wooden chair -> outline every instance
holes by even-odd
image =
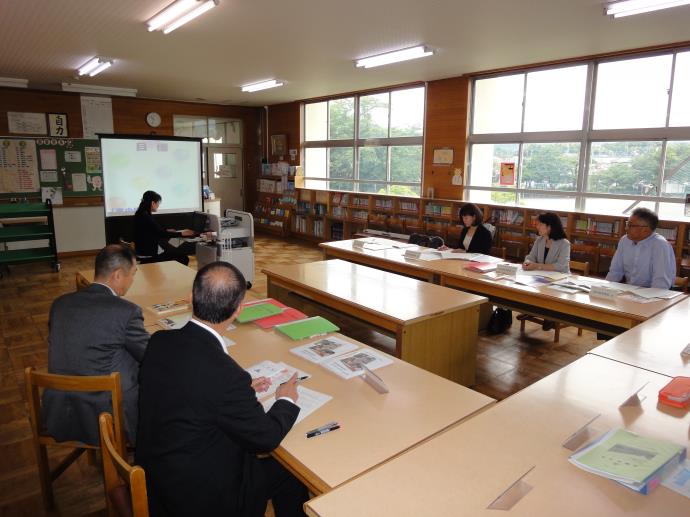
[[[596,246],[581,244],[571,244],[571,260],[571,265],[574,261],[589,262],[591,271],[592,273],[596,273],[599,269],[599,248]]]
[[[75,278],[76,290],[80,290],[85,288],[89,286],[91,284],[84,277],[77,272],[75,275]]]
[[[112,414],[103,412],[99,417],[99,425],[105,496],[109,517],[149,517],[145,474],[144,470],[139,466],[130,466],[120,453],[115,443]]]
[[[589,276],[590,263],[588,262],[571,261],[569,263],[571,271],[580,275],[581,276]],[[521,321],[520,328],[521,333],[525,331],[525,322],[528,321],[543,325],[545,321],[545,319],[525,314],[521,314],[516,317]],[[560,330],[572,325],[565,324],[560,322],[554,322],[554,338],[553,342],[558,343],[560,339]],[[582,336],[583,331],[582,328],[578,328],[578,336]]]
[[[686,277],[676,276],[672,288],[676,290],[679,290],[685,293],[688,293],[688,289],[690,278]]]
[[[505,261],[507,256],[506,253],[506,248],[504,247],[500,247],[493,246],[490,250],[490,255],[496,257],[500,258]]]
[[[44,428],[41,417],[41,400],[39,389],[50,389],[63,391],[84,392],[100,392],[107,391],[111,393],[113,413],[115,417],[115,443],[118,451],[122,454],[125,449],[122,398],[119,372],[114,372],[107,376],[69,376],[35,372],[34,367],[26,367],[25,372],[25,380],[31,425],[32,429],[34,449],[38,465],[42,496],[46,509],[51,509],[54,505],[52,482],[60,476],[85,450],[98,450],[98,446],[89,445],[76,441],[57,442]],[[48,446],[63,447],[74,449],[52,471],[49,464],[47,450]]]
[[[529,251],[530,245],[530,241],[529,237],[523,236],[508,235],[504,236],[501,234],[499,244],[500,246],[506,248],[507,256],[522,261]]]

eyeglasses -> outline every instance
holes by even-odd
[[[648,225],[632,224],[631,224],[628,222],[625,223],[626,228],[643,228],[648,227]]]

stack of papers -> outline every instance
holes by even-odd
[[[363,365],[373,370],[393,363],[391,359],[370,349],[362,348],[353,343],[345,341],[335,336],[326,338],[291,349],[291,352],[303,358],[320,365],[345,379],[349,379],[364,374]]]
[[[664,474],[676,469],[679,463],[685,459],[686,452],[685,447],[661,440],[642,437],[624,429],[614,429],[606,434],[601,438],[572,455],[569,461],[583,470],[611,479],[629,488],[642,493],[646,493],[660,482]]]
[[[672,299],[683,294],[682,292],[669,290],[665,289],[655,288],[638,288],[634,290],[634,295],[644,298]]]
[[[441,256],[441,258],[446,259],[463,260],[475,262],[494,263],[499,263],[504,261],[500,258],[488,255],[477,253],[472,253],[460,252],[456,250],[446,250],[438,252]]]
[[[177,300],[171,301],[155,304],[150,307],[152,310],[158,314],[165,314],[177,311],[183,310],[187,310],[190,308],[188,300],[184,299],[179,299]]]
[[[273,395],[280,384],[289,380],[296,371],[299,377],[312,377],[308,373],[281,362],[274,362],[269,360],[265,360],[246,369],[253,379],[261,377],[265,377],[271,381],[271,385],[267,391],[257,393],[257,398],[263,399]]]

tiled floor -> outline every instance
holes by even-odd
[[[27,365],[42,369],[47,366],[47,324],[50,305],[57,295],[74,290],[75,271],[92,268],[93,256],[63,259],[61,273],[52,273],[47,264],[13,266],[10,275],[5,275],[0,281],[0,516],[37,516],[45,514],[42,507],[23,386],[23,370]],[[582,356],[596,344],[594,334],[585,331],[581,338],[573,327],[561,331],[561,344],[552,344],[553,332],[545,332],[535,325],[528,322],[526,333],[521,336],[516,322],[508,332],[499,336],[480,336],[476,390],[499,399],[504,398]],[[98,466],[93,466],[83,457],[54,483],[58,508],[55,515],[105,515],[103,495]],[[266,293],[266,280],[260,269],[269,264],[307,262],[321,260],[321,253],[315,245],[297,241],[287,243],[271,237],[257,236],[255,251],[256,275],[252,290],[259,294]],[[392,339],[362,327],[358,322],[349,318],[340,318],[337,322],[345,333],[360,340],[385,349],[391,347]]]

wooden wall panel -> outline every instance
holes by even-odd
[[[83,137],[80,102],[78,94],[62,92],[51,92],[35,90],[10,88],[0,88],[0,135],[9,136],[7,115],[7,111],[50,113],[66,113],[68,118],[68,130],[70,138],[79,138]],[[19,136],[31,136],[29,135],[15,135]]]
[[[427,89],[425,138],[422,196],[426,196],[429,188],[434,188],[434,197],[446,199],[461,199],[463,191],[461,186],[452,185],[451,181],[454,169],[459,167],[464,173],[468,125],[469,93],[469,79],[462,77],[453,78],[428,82]],[[433,165],[433,150],[440,148],[454,148],[454,163],[449,166]]]
[[[278,161],[279,157],[271,155],[270,136],[274,135],[285,134],[287,137],[287,149],[297,149],[297,156],[295,160],[291,160],[289,154],[284,157],[284,161],[286,161],[291,165],[300,165],[300,145],[301,141],[300,128],[300,113],[301,111],[299,102],[292,102],[268,107],[268,122],[267,120],[268,142],[267,151],[269,163],[273,163]]]

